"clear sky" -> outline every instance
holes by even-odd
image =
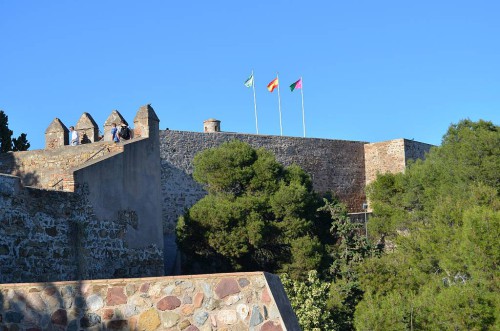
[[[160,129],[202,131],[204,119],[213,118],[221,120],[222,131],[256,133],[252,90],[242,85],[254,69],[255,77],[259,134],[280,135],[277,90],[270,94],[265,87],[279,71],[283,132],[287,136],[302,136],[301,91],[290,92],[288,86],[302,76],[307,136],[312,137],[375,142],[399,138],[408,138],[437,145],[450,124],[464,118],[500,121],[500,1],[425,0],[421,1],[281,1],[157,1],[153,0],[137,1],[42,1],[0,0],[0,107],[9,117],[9,125],[16,137],[23,132],[27,133],[33,149],[44,148],[44,130],[56,116],[68,126],[76,124],[83,112],[89,112],[101,127],[113,109],[117,109],[130,123],[140,105],[150,103],[160,117]]]

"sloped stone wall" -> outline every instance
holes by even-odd
[[[321,193],[332,192],[348,205],[350,212],[361,211],[362,204],[365,200],[364,188],[365,182],[364,163],[364,143],[362,142],[308,138],[287,137],[229,133],[225,132],[205,133],[166,130],[160,132],[160,148],[162,179],[163,220],[166,233],[172,233],[178,216],[206,194],[202,187],[192,179],[193,166],[192,162],[195,154],[205,149],[218,146],[225,142],[236,139],[246,142],[256,148],[265,148],[274,153],[278,161],[285,165],[297,164],[310,174],[316,191]]]
[[[10,330],[30,329],[35,330],[178,330],[190,331],[201,330],[258,330],[262,331],[301,330],[278,277],[270,274],[260,272],[244,273],[129,279],[101,280],[91,281],[0,285],[0,323]]]
[[[139,248],[131,247],[125,239],[128,233],[134,229],[133,217],[128,217],[134,210],[124,210],[107,219],[97,218],[92,204],[89,200],[88,188],[84,186],[74,193],[30,188],[23,188],[18,177],[0,175],[0,283],[68,280],[144,276],[157,276],[163,274],[163,247],[146,244]]]
[[[98,159],[111,153],[123,151],[123,145],[110,142],[97,142],[90,144],[86,144],[75,146],[65,146],[53,149],[45,150],[38,150],[9,153],[4,153],[0,154],[0,173],[13,175],[21,177],[23,185],[47,189],[52,189],[65,190],[64,184],[64,180],[70,173],[71,168],[78,166],[90,161]],[[72,185],[69,190],[73,189]]]

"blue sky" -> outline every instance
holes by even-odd
[[[279,71],[283,130],[285,136],[303,136],[300,91],[290,92],[288,86],[302,76],[307,136],[373,142],[405,137],[437,145],[449,125],[465,118],[490,120],[499,125],[500,113],[500,1],[494,1],[233,1],[28,1],[0,0],[0,107],[9,115],[9,125],[16,136],[25,131],[33,149],[44,148],[44,130],[56,116],[68,126],[75,124],[83,112],[89,112],[101,127],[113,109],[118,109],[130,123],[140,105],[151,103],[160,118],[160,128],[201,132],[203,119],[214,118],[221,120],[222,131],[256,133],[252,91],[242,84],[254,69],[260,134],[280,135],[277,91],[269,93],[265,87]]]

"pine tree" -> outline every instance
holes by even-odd
[[[0,110],[0,153],[3,153],[11,151],[25,151],[29,149],[30,145],[27,139],[27,134],[23,133],[17,138],[12,138],[13,131],[9,129],[8,124],[8,117],[3,110]]]

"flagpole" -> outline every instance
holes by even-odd
[[[256,126],[256,133],[259,134],[258,127],[258,119],[257,114],[256,101],[255,84],[255,79],[253,69],[252,71],[253,82],[252,87],[253,87],[254,105],[255,114]]]
[[[280,96],[279,79],[278,74],[277,72],[278,86],[278,97],[279,109],[280,125],[280,132],[281,136],[283,136],[282,125],[282,118],[281,109]]]
[[[300,77],[301,83],[301,92],[302,106],[303,124],[303,136],[306,137],[305,120],[304,106],[303,89],[303,82],[302,77]]]

